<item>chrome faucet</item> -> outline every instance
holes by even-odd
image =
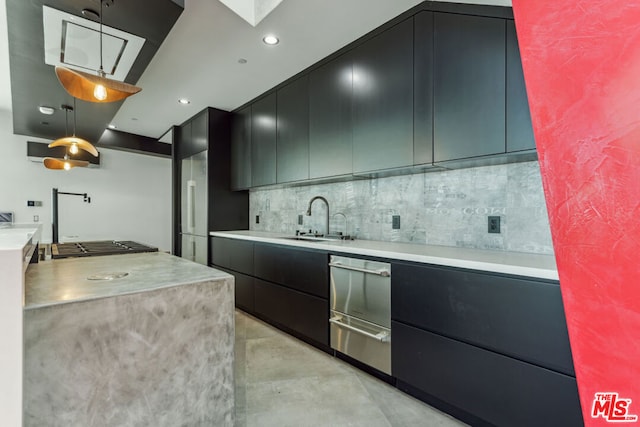
[[[329,204],[325,197],[319,196],[315,196],[310,200],[306,214],[307,216],[311,216],[311,209],[312,205],[315,200],[320,200],[324,202],[326,206],[326,236],[330,235],[329,234]]]

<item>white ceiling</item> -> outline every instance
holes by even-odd
[[[179,124],[208,106],[230,111],[236,108],[422,1],[420,0],[285,0],[257,26],[253,27],[217,0],[185,0],[185,9],[172,30],[137,83],[144,90],[126,100],[112,121],[120,130],[157,138],[173,125]],[[6,0],[0,0],[0,109],[11,109],[6,12]],[[511,6],[511,0],[465,0],[466,3]],[[261,39],[270,32],[276,35],[282,40],[275,46],[266,46]],[[192,103],[184,106],[177,103],[178,98],[188,98]],[[247,64],[237,63],[240,58],[247,59]]]

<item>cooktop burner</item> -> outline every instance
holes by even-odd
[[[150,252],[158,252],[157,248],[152,247],[132,241],[91,241],[89,242],[76,242],[59,244],[52,244],[52,259],[58,259],[72,257],[79,257],[96,256],[120,254]]]

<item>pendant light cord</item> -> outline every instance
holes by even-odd
[[[77,98],[73,97],[73,120],[74,118],[73,125],[73,135],[75,138],[76,134],[76,99]]]
[[[103,49],[102,44],[103,40],[102,31],[102,22],[103,18],[102,13],[103,13],[102,4],[102,0],[99,0],[100,4],[100,36],[99,34],[100,40],[100,71],[99,73],[101,77],[104,77],[103,62]]]

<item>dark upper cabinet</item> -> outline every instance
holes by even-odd
[[[193,150],[193,154],[207,150],[209,147],[209,115],[208,111],[206,111],[196,116],[191,122],[191,149]]]
[[[413,19],[407,19],[353,49],[353,101],[352,105],[353,119],[353,172],[357,173],[409,166],[413,164]]]
[[[352,170],[352,118],[351,109],[352,87],[352,64],[351,55],[347,53],[310,72],[309,77],[309,178],[318,178],[350,174]]]
[[[414,45],[414,159],[414,165],[431,164],[433,160],[433,12],[421,12],[415,16]]]
[[[272,184],[276,184],[276,93],[274,92],[260,99],[252,104],[251,135],[251,178],[253,187]]]
[[[277,157],[276,167],[277,175],[277,182],[281,183],[304,180],[309,178],[309,112],[308,75],[304,75],[277,91],[277,147],[276,151]]]
[[[179,148],[178,153],[178,158],[183,159],[208,149],[209,133],[208,135],[209,118],[207,110],[205,110],[194,117],[189,121],[181,126],[180,126],[178,134],[178,144]]]
[[[505,153],[505,19],[493,18],[434,12],[434,162]]]
[[[532,126],[528,101],[514,21],[508,19],[506,22],[507,29],[506,34],[507,38],[506,45],[507,50],[506,79],[506,151],[510,152],[536,149]]]
[[[248,189],[252,186],[251,175],[251,106],[249,106],[233,114],[232,119],[231,154],[231,189],[236,190]]]

